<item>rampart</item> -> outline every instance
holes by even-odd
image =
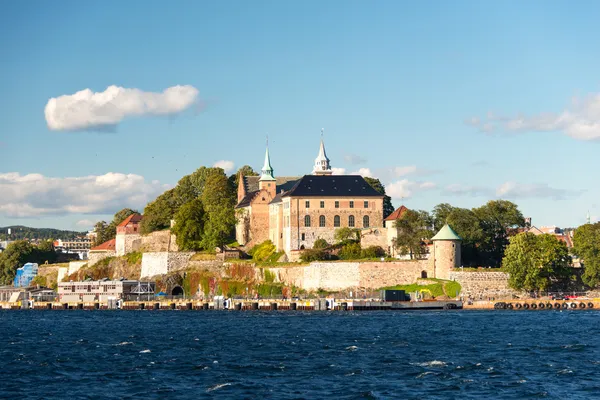
[[[501,298],[509,298],[520,293],[510,288],[508,284],[509,274],[504,272],[464,272],[455,270],[450,272],[449,279],[457,281],[462,286],[461,295],[465,297],[470,297],[476,300],[492,298],[500,299]]]

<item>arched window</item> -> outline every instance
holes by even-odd
[[[355,225],[355,219],[353,215],[350,215],[348,218],[348,226],[350,227],[354,227]]]
[[[319,227],[325,227],[326,224],[326,220],[324,215],[321,215],[319,218]]]
[[[335,217],[334,215],[334,227],[340,227],[340,216],[336,215]]]
[[[422,271],[421,274],[421,278],[427,278],[427,273],[426,271]]]
[[[306,215],[304,219],[305,228],[306,227],[310,227],[311,223],[310,216],[308,215]]]
[[[364,228],[368,228],[369,226],[369,216],[365,215],[363,218],[363,226]]]

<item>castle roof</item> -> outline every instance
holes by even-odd
[[[138,214],[139,213],[134,213],[129,216],[118,225],[118,227],[125,227],[129,225],[130,224],[138,224],[142,219],[142,215]]]
[[[90,251],[114,251],[116,248],[116,241],[115,239],[111,239],[97,246],[90,249]]]
[[[302,177],[296,176],[289,177],[275,177],[277,193],[283,190],[285,191],[291,189],[294,185]],[[243,176],[243,181],[246,193],[254,192],[259,190],[259,184],[260,176]]]
[[[266,149],[264,164],[263,167],[261,171],[260,181],[274,181],[276,180],[273,175],[273,169],[270,162],[270,159],[268,147]]]
[[[283,194],[282,197],[296,196],[339,197],[384,197],[369,185],[363,177],[359,175],[305,175],[288,191]]]
[[[409,210],[403,205],[401,205],[401,206],[392,212],[384,221],[394,221],[402,217],[403,216],[405,212]]]
[[[432,241],[441,240],[462,240],[451,227],[447,224],[445,224],[435,236],[431,239]]]

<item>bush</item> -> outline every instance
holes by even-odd
[[[328,256],[327,252],[321,249],[305,249],[300,256],[300,260],[304,262],[308,262],[325,260],[329,257]]]
[[[256,262],[264,262],[275,253],[276,249],[275,245],[269,240],[255,246],[249,250],[248,254],[252,256],[252,259]]]
[[[379,258],[385,256],[385,251],[382,247],[378,246],[369,246],[361,251],[361,258]]]
[[[350,243],[345,245],[341,248],[341,249],[339,253],[339,258],[343,260],[348,260],[357,259],[361,258],[361,247],[359,243]]]
[[[344,243],[354,241],[360,241],[360,231],[361,230],[347,227],[342,227],[344,228],[339,228],[335,231],[334,236],[335,240],[339,243]]]
[[[44,288],[47,284],[47,280],[45,276],[40,275],[36,275],[31,282],[32,287],[33,286],[35,285],[44,286]]]
[[[325,239],[319,238],[314,242],[313,249],[325,249],[325,248],[329,247],[329,245]]]

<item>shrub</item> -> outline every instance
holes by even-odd
[[[339,243],[343,243],[351,241],[360,241],[360,230],[347,227],[342,227],[344,228],[339,228],[335,231],[334,236],[335,240]]]
[[[361,256],[361,247],[359,243],[348,243],[342,247],[339,253],[339,255],[340,259],[344,260],[359,259]]]
[[[313,249],[325,249],[325,248],[329,247],[329,245],[325,239],[319,238],[314,242]]]
[[[361,251],[361,258],[379,258],[385,256],[385,251],[382,247],[378,246],[369,246]]]
[[[310,262],[315,261],[326,260],[328,257],[327,252],[321,249],[305,249],[300,256],[300,260],[304,262]]]
[[[271,256],[275,253],[276,248],[274,244],[269,240],[261,243],[255,246],[248,251],[248,254],[252,256],[252,259],[256,262],[263,262],[267,260]]]
[[[47,283],[47,280],[45,276],[39,275],[37,275],[32,279],[31,283],[32,287],[34,285],[44,286],[45,287]]]
[[[457,297],[460,293],[462,288],[461,287],[460,283],[455,281],[448,281],[444,286],[444,290],[447,296],[450,297]]]

